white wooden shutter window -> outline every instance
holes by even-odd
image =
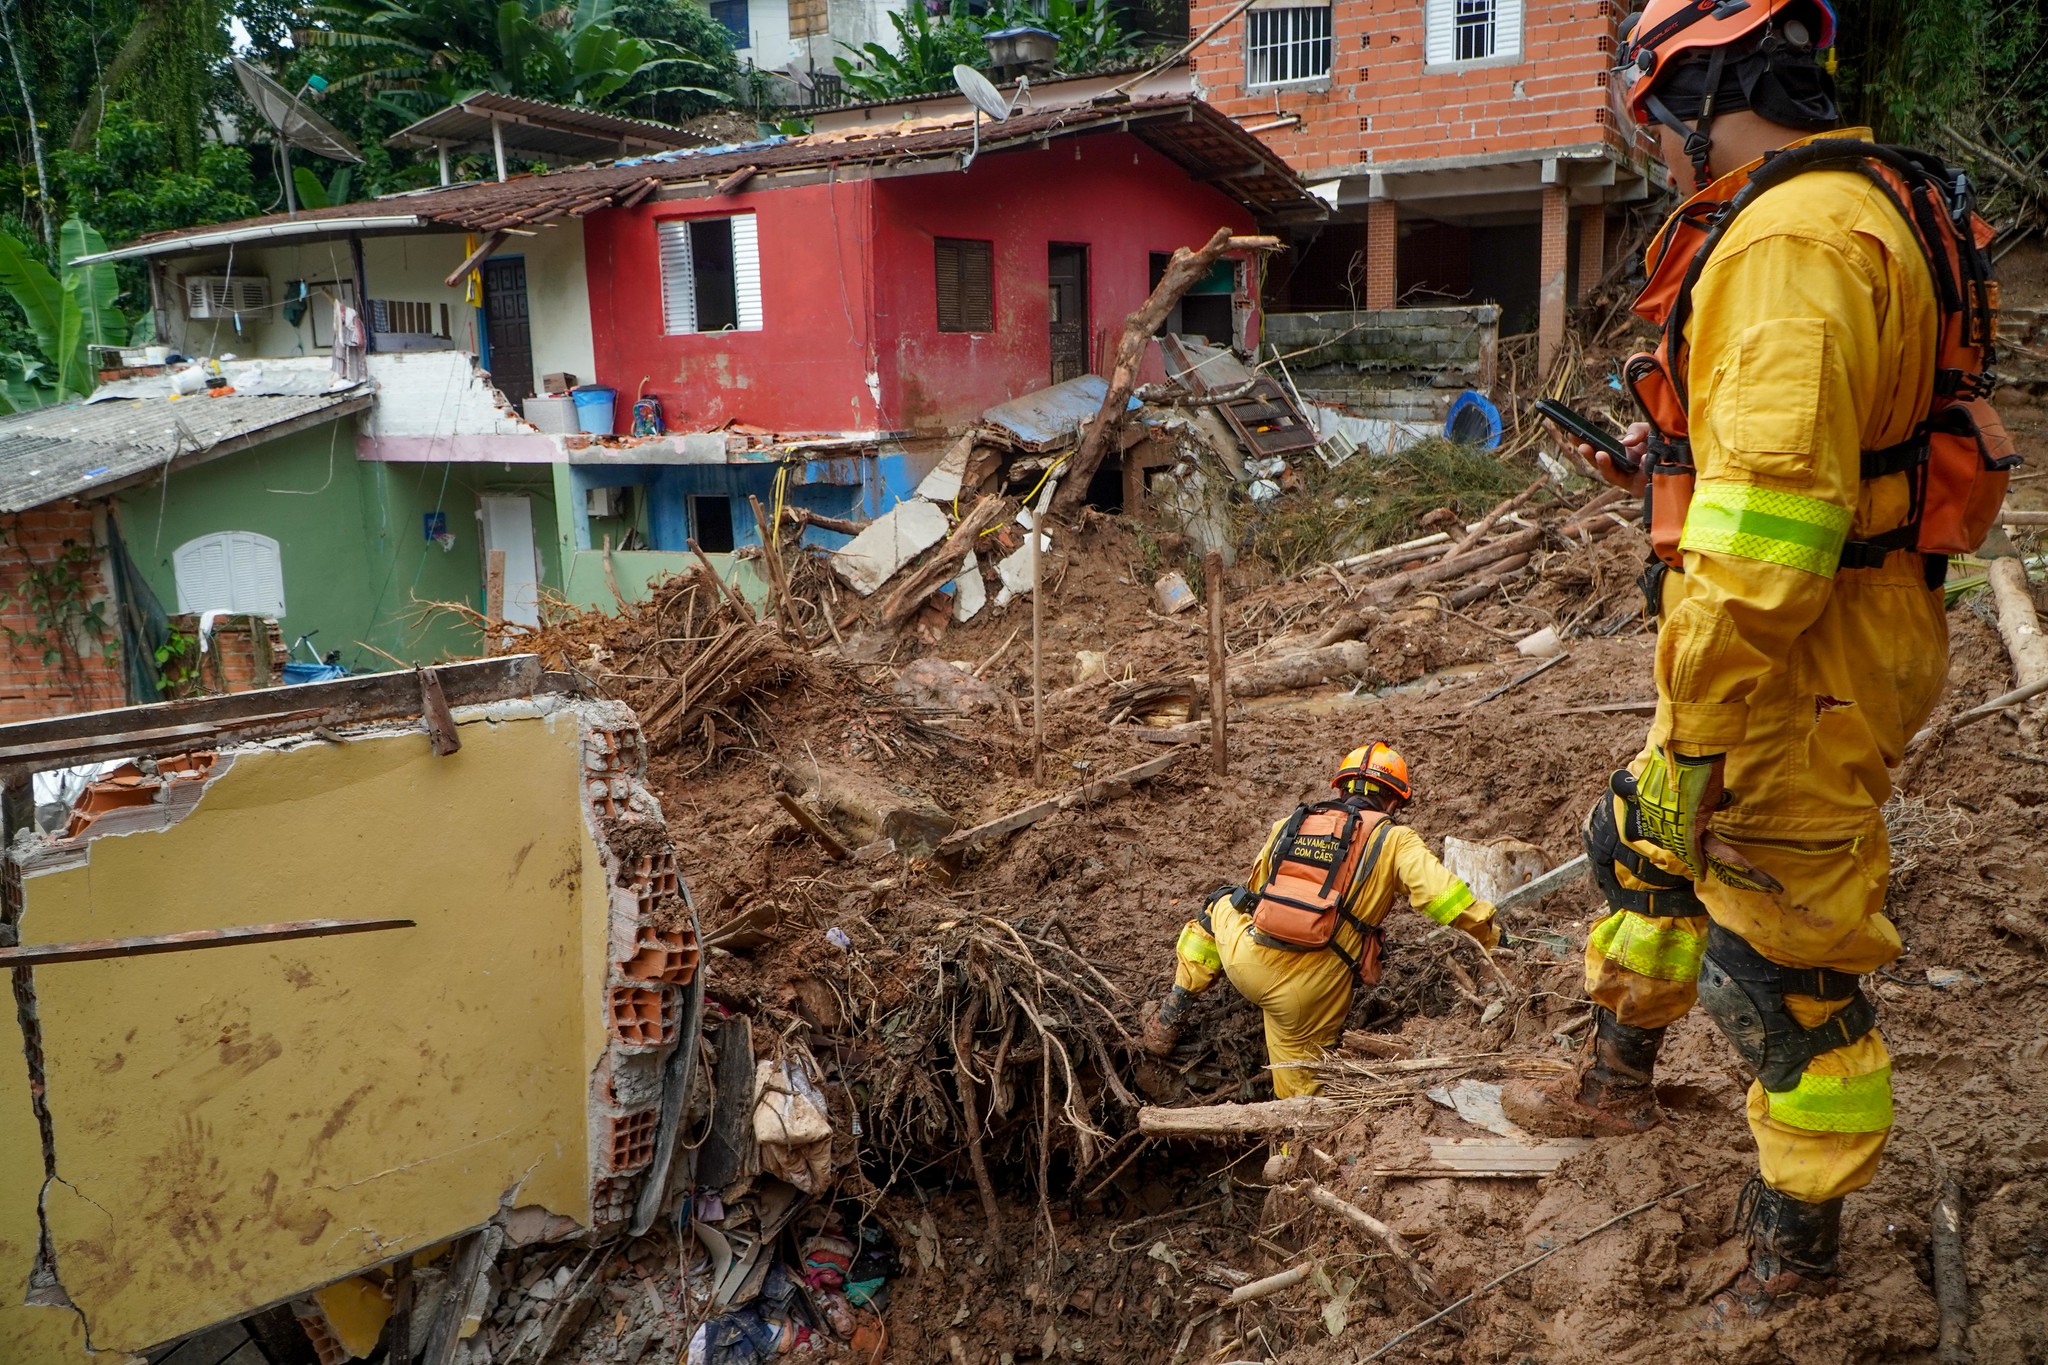
[[[1455,22],[1456,0],[1426,0],[1426,24],[1425,63],[1432,66],[1455,63]]]
[[[1522,50],[1522,34],[1524,11],[1524,0],[1495,0],[1496,30],[1495,56],[1503,58],[1520,57]]]
[[[743,331],[763,329],[763,317],[756,217],[752,214],[735,215],[730,221],[731,226],[737,309],[737,329]]]
[[[658,250],[660,266],[665,333],[672,335],[696,332],[695,282],[690,241],[690,225],[688,220],[672,220],[658,224]]]
[[[277,617],[285,615],[279,544],[273,538],[250,532],[221,532],[191,540],[173,552],[179,612],[223,611]]]

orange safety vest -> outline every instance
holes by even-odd
[[[1369,985],[1379,981],[1382,952],[1380,931],[1357,914],[1353,902],[1367,883],[1393,825],[1384,812],[1359,809],[1338,798],[1299,807],[1275,837],[1265,880],[1249,889],[1253,898],[1252,929],[1254,941],[1269,947],[1304,952],[1329,949],[1357,970],[1362,981]],[[1344,951],[1336,935],[1340,923],[1350,923],[1362,935],[1361,950],[1356,959]]]
[[[1911,510],[1903,526],[1870,539],[1845,544],[1840,568],[1875,568],[1895,549],[1935,556],[1974,553],[1995,521],[2018,455],[2003,423],[1986,399],[1993,388],[1998,296],[1987,247],[1994,232],[1976,212],[1969,179],[1925,152],[1850,139],[1825,138],[1770,154],[1748,175],[1725,177],[1685,202],[1662,227],[1647,255],[1649,278],[1632,311],[1662,330],[1655,350],[1630,356],[1622,374],[1653,430],[1646,457],[1645,515],[1656,557],[1675,570],[1683,566],[1679,546],[1696,476],[1689,445],[1686,324],[1691,314],[1692,292],[1712,253],[1737,215],[1769,189],[1809,170],[1847,170],[1862,174],[1882,189],[1917,240],[1931,273],[1942,318],[1931,407],[1910,438],[1893,447],[1862,453],[1862,479],[1907,472],[1913,480]]]

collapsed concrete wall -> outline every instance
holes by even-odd
[[[1288,369],[1304,401],[1340,406],[1367,417],[1416,422],[1441,421],[1451,398],[1464,389],[1488,390],[1495,383],[1500,307],[1493,304],[1305,313],[1268,313],[1263,338],[1287,358]]]
[[[18,834],[6,859],[0,943],[51,944],[315,918],[411,918],[413,928],[17,969],[16,1000],[26,1065],[0,1066],[0,1148],[14,1158],[0,1187],[0,1344],[8,1360],[116,1359],[294,1298],[325,1360],[365,1354],[383,1320],[377,1313],[334,1314],[304,1295],[491,1223],[517,1240],[611,1233],[629,1220],[654,1161],[667,1073],[698,951],[660,809],[644,783],[645,748],[631,711],[618,704],[544,694],[455,709],[459,750],[439,757],[414,719],[224,746],[202,771],[167,762],[151,799],[105,809],[72,835]]]

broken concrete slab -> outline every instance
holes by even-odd
[[[830,564],[844,582],[862,596],[870,596],[907,564],[946,536],[950,527],[944,509],[929,500],[912,497],[881,516],[830,557]]]
[[[1086,423],[1095,416],[1108,394],[1107,380],[1091,373],[1015,398],[986,410],[982,420],[997,429],[1021,450],[1038,453],[1057,449],[1072,442]],[[1128,405],[1133,411],[1141,406],[1134,397]]]
[[[976,555],[970,551],[964,558],[961,573],[949,584],[954,596],[953,619],[961,624],[971,621],[985,608],[988,598]]]

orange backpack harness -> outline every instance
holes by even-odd
[[[1298,807],[1275,838],[1266,880],[1251,888],[1253,940],[1265,946],[1302,952],[1330,949],[1357,971],[1367,986],[1379,981],[1382,952],[1380,930],[1357,915],[1355,902],[1367,884],[1394,823],[1384,812],[1359,808],[1340,798]],[[1345,952],[1336,935],[1341,922],[1351,924],[1361,935],[1361,950],[1356,958]]]
[[[1657,348],[1628,358],[1623,375],[1650,424],[1644,518],[1657,561],[1673,570],[1682,569],[1680,543],[1697,473],[1690,456],[1685,326],[1691,315],[1693,291],[1711,255],[1740,211],[1770,189],[1807,170],[1846,170],[1860,173],[1880,188],[1912,231],[1930,270],[1941,315],[1933,399],[1928,412],[1907,441],[1862,455],[1862,479],[1905,473],[1912,479],[1911,511],[1904,525],[1875,537],[1843,545],[1840,569],[1877,568],[1893,550],[1925,554],[1929,588],[1939,585],[1949,555],[1974,553],[1995,521],[2018,454],[2000,418],[1985,399],[1993,388],[1998,294],[1987,251],[1993,232],[1976,211],[1968,178],[1925,152],[1849,139],[1825,138],[1771,154],[1746,180],[1699,193],[1676,212],[1651,246],[1648,281],[1633,310],[1662,331]],[[1651,610],[1659,605],[1653,583]]]

